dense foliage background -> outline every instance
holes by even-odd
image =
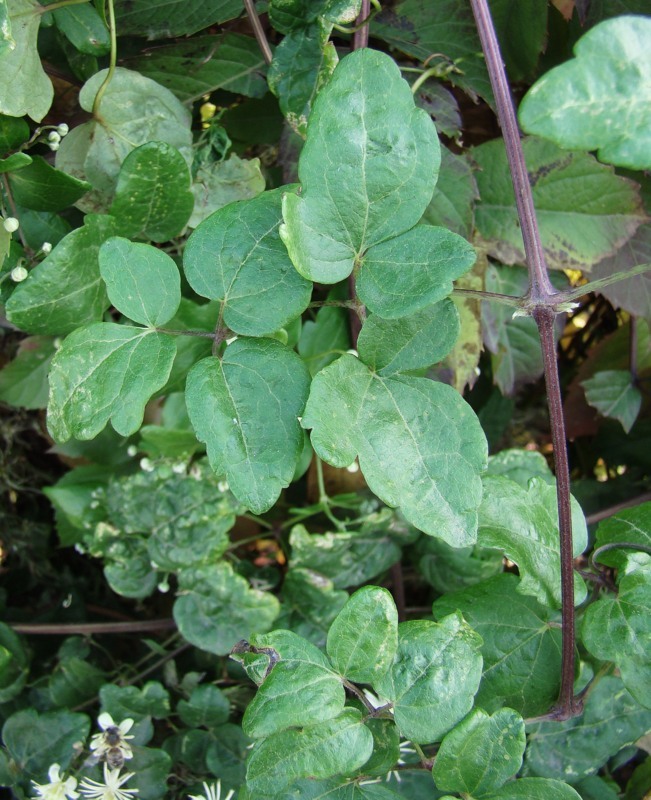
[[[651,12],[645,0],[494,0],[490,3],[525,137],[523,143],[551,280],[568,301],[556,321],[572,480],[579,667],[576,690],[584,693],[584,714],[561,723],[542,719],[559,695],[560,599],[556,494],[540,344],[534,320],[516,311],[529,286],[515,202],[485,63],[468,2],[409,0],[370,6],[370,49],[349,54],[361,3],[341,0],[272,0],[255,4],[264,35],[262,50],[240,0],[124,0],[39,4],[33,0],[0,0],[0,139],[1,461],[0,783],[16,798],[47,794],[48,771],[55,762],[65,774],[101,782],[103,767],[88,749],[100,712],[132,721],[127,785],[142,800],[198,794],[204,781],[240,798],[422,798],[644,800],[651,788],[651,494],[650,336],[651,170]],[[610,283],[615,274],[635,268],[637,275]]]

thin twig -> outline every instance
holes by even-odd
[[[397,561],[390,569],[392,585],[392,594],[396,605],[399,623],[405,621],[406,617],[406,604],[403,573],[401,561]]]
[[[497,111],[504,138],[511,173],[529,273],[528,307],[537,324],[540,334],[555,462],[560,544],[562,611],[562,651],[561,684],[557,706],[550,712],[554,719],[567,719],[580,713],[582,708],[581,700],[574,696],[575,643],[573,546],[571,520],[569,466],[554,331],[557,296],[549,278],[536,218],[534,204],[516,118],[505,71],[487,0],[470,0],[473,10],[496,102]]]
[[[631,316],[630,321],[629,357],[629,368],[633,384],[636,384],[638,379],[638,361],[637,357],[638,343],[638,335],[637,320],[635,316]]]
[[[586,516],[586,521],[588,525],[594,524],[602,520],[610,517],[623,510],[651,501],[651,492],[648,492],[627,500],[593,513]]]
[[[177,625],[172,618],[155,620],[126,622],[86,623],[71,623],[67,624],[47,623],[6,623],[17,633],[31,635],[88,635],[121,634],[155,632],[174,629]]]
[[[263,57],[268,66],[272,60],[272,52],[264,30],[254,5],[254,0],[244,0],[244,6]]]

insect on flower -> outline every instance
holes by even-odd
[[[104,732],[94,735],[90,743],[90,748],[96,761],[104,759],[110,768],[119,770],[123,766],[125,761],[133,757],[133,753],[130,745],[126,740],[134,738],[128,734],[134,723],[134,719],[126,719],[116,725],[110,714],[102,713],[98,718],[98,725]]]

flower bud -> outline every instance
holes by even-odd
[[[61,137],[66,136],[69,131],[69,127],[66,123],[62,123],[57,126],[57,131]]]
[[[41,249],[44,254],[47,255],[52,251],[52,244],[49,242],[44,242],[42,245]]]
[[[19,221],[14,217],[9,217],[4,220],[3,225],[6,232],[12,233],[16,231],[19,227]]]
[[[51,131],[48,135],[48,141],[51,142],[57,143],[61,141],[61,137],[59,133],[56,131]]]
[[[10,274],[13,281],[19,283],[25,280],[28,276],[28,272],[26,268],[22,266],[18,266],[13,269]]]

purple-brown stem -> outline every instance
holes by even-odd
[[[254,5],[254,0],[244,0],[244,5],[252,28],[265,62],[268,66],[272,60],[272,52],[263,27]]]
[[[368,46],[369,32],[369,25],[365,24],[353,34],[352,50],[364,48]],[[362,0],[361,9],[356,21],[356,25],[361,25],[368,17],[370,13],[370,0]]]
[[[504,67],[487,0],[470,0],[475,18],[495,98],[498,117],[503,133],[514,189],[529,274],[529,287],[526,299],[540,334],[549,409],[556,475],[560,546],[562,611],[562,652],[561,685],[557,703],[548,716],[555,719],[567,719],[581,712],[582,704],[574,695],[575,643],[573,545],[572,538],[569,468],[554,332],[555,309],[554,300],[555,291],[549,278],[535,213],[532,194],[520,139],[520,135]]]

